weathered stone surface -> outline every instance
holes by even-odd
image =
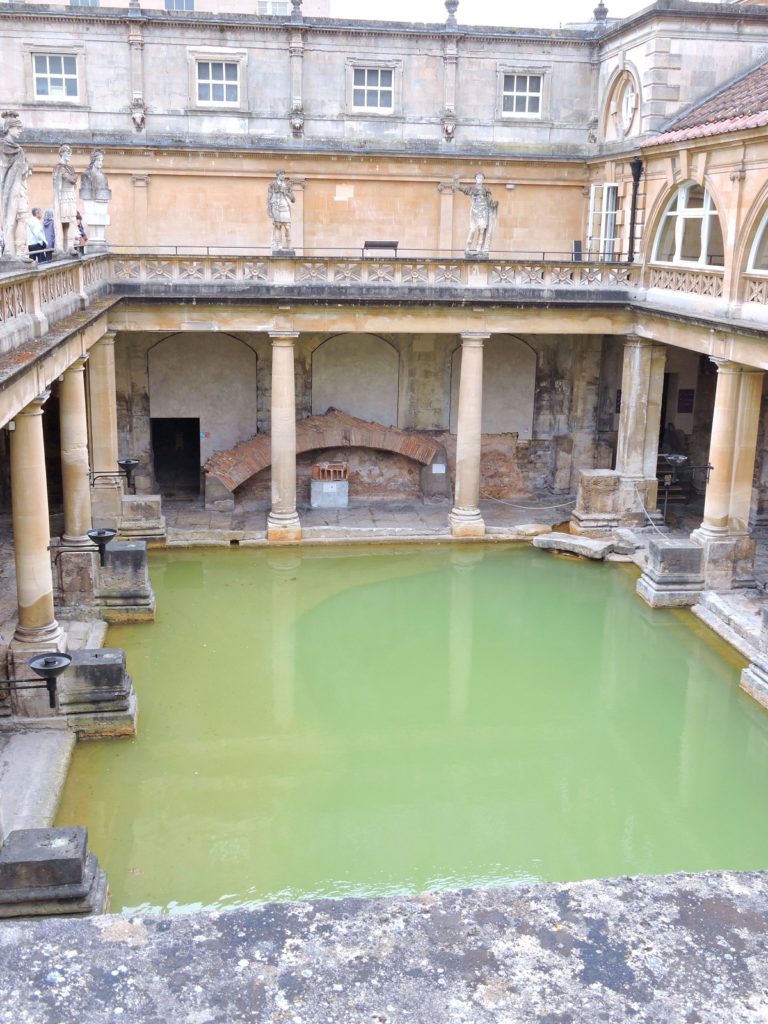
[[[103,648],[98,650],[82,650],[73,652],[71,665],[63,674],[59,683],[59,708],[67,714],[94,713],[113,711],[126,711],[133,687],[131,677],[127,674],[124,650],[113,648]]]
[[[131,495],[123,495],[121,501],[121,516],[119,524],[119,531],[121,538],[135,540],[145,539],[154,541],[164,539],[166,527],[165,519],[162,513],[162,501],[160,495],[135,494]]]
[[[87,829],[76,828],[16,830],[10,833],[0,849],[0,901],[4,890],[26,890],[43,886],[49,887],[76,884],[82,880],[87,851]]]
[[[428,1021],[443,1024],[627,1024],[751,1024],[763,1018],[768,1007],[768,881],[765,874],[722,873],[438,893],[384,900],[344,900],[270,905],[211,914],[49,920],[9,924],[0,930],[0,940],[12,954],[0,958],[0,1020],[9,1024],[104,1024],[120,1019],[136,1024],[172,1021],[232,1024],[237,1020],[310,1024],[421,1024]]]
[[[612,540],[599,540],[583,536],[567,534],[555,531],[550,533],[536,536],[532,542],[535,547],[545,550],[565,552],[592,559],[601,560],[614,549]]]
[[[685,539],[655,538],[648,543],[648,563],[636,587],[637,593],[652,607],[689,607],[696,603],[704,587],[703,564],[703,554],[700,546]]]
[[[99,569],[96,594],[101,616],[108,622],[152,621],[154,617],[155,601],[148,573],[146,542],[142,540],[128,541],[114,541],[106,548],[105,565]]]

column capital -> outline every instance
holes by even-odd
[[[710,356],[710,361],[714,363],[717,369],[718,374],[739,374],[745,372],[749,372],[752,368],[744,366],[744,365],[728,359],[727,358]]]
[[[645,338],[635,334],[627,334],[624,339],[625,347],[629,346],[641,348],[644,347],[648,347],[659,343],[651,339]]]
[[[89,354],[86,353],[74,360],[64,372],[66,373],[73,372],[84,372],[85,366],[89,358]]]
[[[484,342],[491,338],[491,332],[462,332],[460,335],[462,347],[476,347],[481,348]]]
[[[269,331],[268,334],[272,342],[273,347],[277,346],[292,347],[295,341],[300,336],[300,332],[280,331]]]
[[[98,345],[114,345],[116,336],[116,331],[107,331],[93,344]]]
[[[31,416],[42,415],[43,409],[42,407],[49,398],[51,394],[50,389],[47,389],[38,395],[21,410],[15,415],[14,419],[24,416]]]

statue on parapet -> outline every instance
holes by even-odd
[[[88,226],[88,253],[107,251],[106,229],[110,223],[108,205],[111,195],[107,178],[102,169],[104,158],[104,151],[100,149],[93,149],[88,167],[80,176],[80,197],[83,203],[85,221]]]
[[[57,245],[55,255],[75,253],[79,235],[77,223],[77,189],[78,175],[71,163],[72,149],[68,144],[62,144],[59,149],[59,159],[52,172],[54,199],[53,205],[54,213],[55,233]]]
[[[460,192],[471,198],[469,233],[466,242],[465,257],[475,259],[488,259],[493,232],[497,218],[499,203],[493,199],[490,191],[485,185],[485,176],[479,172],[475,177],[474,184],[466,187],[461,185],[458,175],[454,176],[452,184],[453,193]]]
[[[284,170],[276,171],[276,179],[269,185],[267,197],[267,209],[273,225],[273,236],[272,243],[273,253],[293,254],[294,250],[291,247],[291,206],[295,201],[292,182],[286,176]]]
[[[27,229],[26,225],[29,209],[27,180],[32,172],[18,138],[22,131],[22,122],[17,112],[8,110],[2,112],[2,125],[0,129],[0,222],[4,246],[2,254],[4,259],[30,262],[27,244]]]

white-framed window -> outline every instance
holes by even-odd
[[[194,0],[164,0],[165,11],[194,11]]]
[[[257,15],[273,15],[284,16],[289,14],[289,0],[257,0],[256,7],[256,11]]]
[[[681,186],[672,197],[663,215],[656,235],[652,257],[654,261],[703,267],[724,265],[724,248],[722,231],[716,207],[708,191],[698,184],[690,183]]]
[[[100,6],[100,0],[69,0],[70,7],[71,6],[96,7]]]
[[[36,53],[32,55],[35,99],[76,102],[79,96],[77,57],[71,54],[53,53]]]
[[[394,69],[390,68],[368,67],[355,67],[353,73],[353,86],[352,107],[357,110],[368,110],[372,109],[389,112],[394,109]]]
[[[768,212],[767,210],[762,219],[751,248],[747,268],[747,273],[764,273],[768,272]]]
[[[614,183],[592,184],[590,191],[590,201],[587,244],[587,259],[612,260],[620,258],[618,242],[618,185]]]
[[[197,92],[197,102],[202,105],[206,104],[240,106],[239,65],[238,61],[198,60],[196,66]]]
[[[543,81],[543,75],[539,73],[510,73],[503,73],[502,84],[502,101],[501,108],[503,116],[530,117],[540,117],[542,109]]]

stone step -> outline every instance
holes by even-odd
[[[692,609],[693,613],[750,661],[757,656],[761,626],[761,614],[765,601],[765,595],[760,592],[751,593],[704,591],[696,605]]]
[[[599,540],[579,535],[575,535],[557,532],[535,536],[532,542],[535,547],[544,550],[569,553],[596,560],[602,560],[615,549],[613,539],[605,540]]]
[[[61,728],[41,729],[15,733],[3,738],[0,753],[0,813],[6,834],[16,829],[47,828],[53,823],[75,743],[75,735],[63,723]]]

